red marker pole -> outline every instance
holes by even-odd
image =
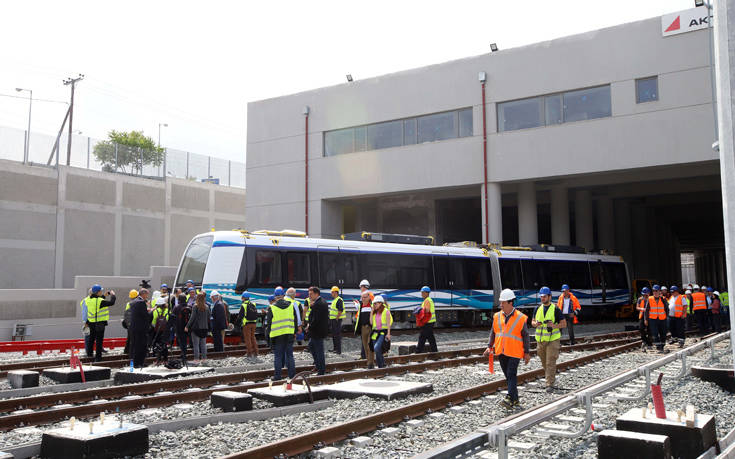
[[[492,374],[494,374],[494,353],[491,351],[489,354],[489,372]]]

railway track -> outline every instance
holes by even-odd
[[[256,370],[246,372],[226,373],[207,376],[106,387],[69,392],[0,400],[0,413],[11,413],[0,417],[0,430],[7,430],[22,426],[47,424],[74,416],[78,418],[95,415],[102,411],[113,412],[126,412],[144,408],[167,406],[179,403],[207,400],[213,391],[222,390],[222,385],[228,384],[227,390],[241,391],[268,386],[267,380],[272,374],[272,370]],[[330,374],[308,378],[311,384],[327,384],[351,379],[372,378],[465,365],[473,365],[487,360],[480,355],[486,347],[481,347],[424,354],[413,354],[385,358],[390,366],[380,369],[363,369],[367,361],[361,360],[330,363],[326,366]],[[614,345],[636,346],[633,338],[626,336],[622,338],[612,333],[618,340],[601,340],[593,336],[586,343],[562,347],[563,351],[579,351]],[[57,405],[98,401],[93,404],[89,404],[52,408]],[[312,366],[297,367],[297,372],[311,370]],[[14,411],[36,409],[32,412],[12,413]]]

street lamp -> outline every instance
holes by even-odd
[[[16,92],[29,91],[29,106],[28,125],[25,142],[24,149],[24,158],[23,163],[26,164],[29,158],[29,150],[31,122],[32,97],[32,90],[28,89],[20,88],[16,88]]]
[[[353,78],[351,74],[347,74],[346,77],[347,81],[349,82],[353,82]]]
[[[695,5],[696,7],[700,7],[704,5],[704,0],[695,0]]]
[[[495,52],[499,49],[496,43],[491,43],[490,46],[491,52]]]

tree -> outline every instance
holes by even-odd
[[[93,148],[95,157],[102,165],[102,170],[115,173],[119,170],[126,173],[141,174],[144,165],[160,166],[163,162],[165,150],[157,145],[152,138],[144,135],[141,131],[121,132],[113,130],[108,133],[108,140],[100,142]]]

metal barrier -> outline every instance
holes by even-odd
[[[46,351],[54,351],[65,352],[71,349],[83,349],[85,345],[84,339],[65,339],[61,340],[32,341],[14,342],[0,342],[0,353],[13,352],[22,352],[24,356],[30,352],[35,352],[39,355]],[[105,338],[103,346],[107,348],[115,348],[124,347],[126,338]]]

